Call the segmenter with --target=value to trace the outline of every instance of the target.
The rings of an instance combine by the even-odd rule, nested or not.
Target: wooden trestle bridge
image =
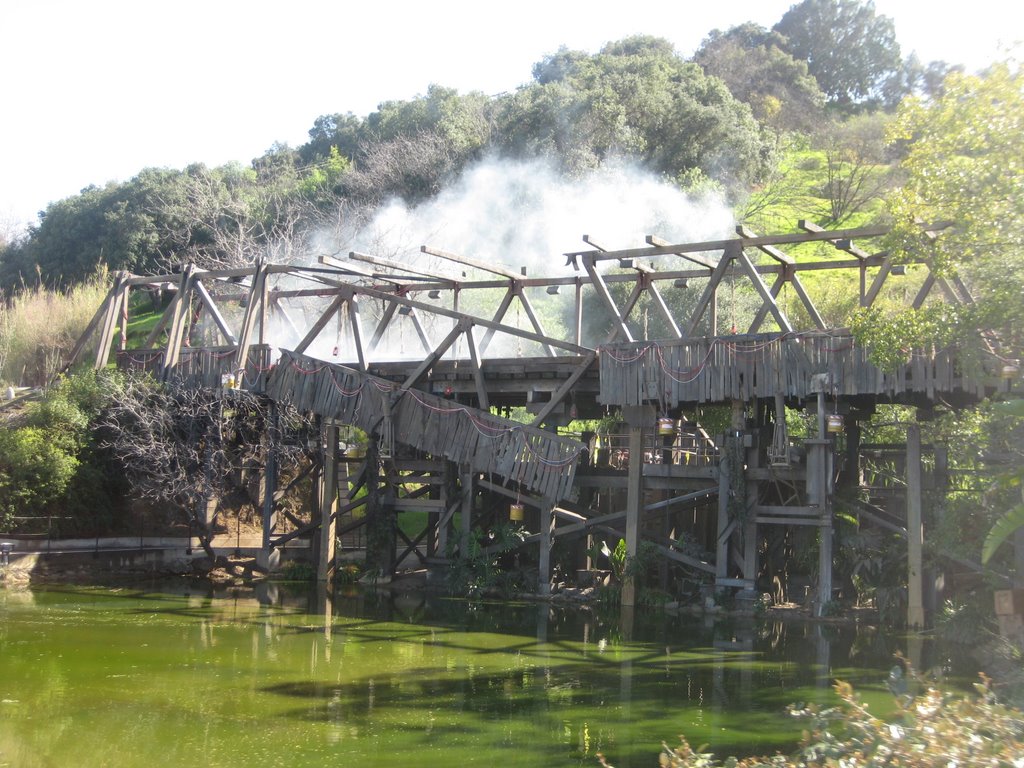
[[[926,262],[896,264],[887,252],[873,250],[885,227],[827,231],[802,223],[800,233],[760,237],[741,227],[734,238],[676,245],[649,235],[646,246],[611,252],[584,236],[587,249],[568,254],[563,276],[536,276],[424,246],[415,266],[355,252],[345,261],[323,256],[314,267],[270,264],[207,271],[188,264],[174,274],[139,276],[120,273],[73,356],[76,360],[95,348],[94,365],[146,370],[166,382],[188,387],[243,388],[321,417],[319,504],[309,523],[284,531],[274,500],[276,472],[272,451],[266,460],[263,518],[264,555],[271,563],[280,544],[299,535],[313,538],[321,579],[333,574],[337,536],[374,517],[426,511],[430,523],[419,539],[392,543],[393,569],[411,561],[439,567],[474,534],[524,513],[524,560],[536,563],[541,594],[567,569],[587,567],[587,539],[625,540],[629,556],[660,554],[662,577],[673,563],[695,579],[751,596],[772,580],[771,565],[782,547],[818,549],[818,563],[807,584],[820,608],[832,595],[833,505],[837,488],[861,483],[860,423],[883,401],[931,406],[971,402],[1005,385],[993,350],[991,375],[965,379],[953,350],[913,350],[898,371],[879,371],[845,328],[831,327],[812,298],[816,274],[840,272],[860,307],[870,307],[903,276],[899,288],[916,308],[929,301],[971,302],[966,286],[931,273]],[[910,425],[901,465],[906,491],[897,508],[862,503],[854,511],[866,522],[908,535],[912,623],[922,623],[920,581],[922,465],[919,430]],[[132,292],[159,290],[174,296],[142,348],[125,348]],[[786,432],[786,408],[815,414],[811,434],[794,439]],[[354,458],[338,437],[350,425],[370,436],[365,454]],[[575,420],[602,420],[601,428],[575,436],[563,432]],[[714,407],[725,416],[710,434],[700,416]],[[509,408],[525,406],[531,423],[507,419]],[[622,601],[635,602],[635,586],[627,581]],[[941,237],[942,226],[922,227],[922,236]],[[742,312],[736,294],[749,297]]]

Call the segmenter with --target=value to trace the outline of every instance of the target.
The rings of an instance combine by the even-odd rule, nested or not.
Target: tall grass
[[[100,271],[92,278],[65,291],[57,291],[41,287],[28,287],[0,302],[0,382],[5,386],[40,386],[50,380],[66,361],[70,352],[103,300],[109,288],[109,280],[106,271]]]

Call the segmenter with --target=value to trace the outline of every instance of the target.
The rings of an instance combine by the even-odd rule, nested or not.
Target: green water
[[[594,766],[601,751],[619,768],[656,765],[659,744],[682,735],[726,753],[788,749],[798,737],[801,723],[786,716],[784,707],[793,701],[831,701],[830,681],[837,676],[877,690],[892,657],[878,634],[799,624],[745,624],[689,618],[646,617],[632,621],[535,605],[481,605],[421,596],[358,595],[327,597],[263,584],[257,592],[191,588],[149,589],[53,588],[22,592],[0,590],[0,766],[446,766]]]

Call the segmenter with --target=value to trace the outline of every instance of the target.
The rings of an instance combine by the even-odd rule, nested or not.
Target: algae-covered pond
[[[326,594],[265,584],[254,590],[218,590],[206,585],[115,589],[60,587],[0,593],[0,766],[386,766],[594,766],[600,751],[618,768],[656,766],[659,744],[685,734],[692,744],[707,743],[719,753],[786,750],[796,742],[802,724],[786,715],[786,704],[799,701],[832,702],[830,684],[836,677],[850,680],[884,703],[882,683],[898,644],[871,630],[785,622],[760,622],[656,615],[634,618],[534,604],[479,604],[414,594]]]

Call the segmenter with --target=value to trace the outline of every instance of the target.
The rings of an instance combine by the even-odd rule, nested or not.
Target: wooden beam
[[[301,354],[307,349],[318,336],[330,321],[335,314],[348,299],[348,295],[340,292],[332,301],[310,328],[306,335],[296,346],[294,351]]]
[[[622,320],[622,316],[614,300],[611,295],[603,278],[596,269],[593,259],[589,259],[585,258],[583,263],[597,294],[616,319],[618,331],[625,337],[626,341],[631,342],[635,341],[628,328]]]
[[[440,274],[414,268],[402,263],[379,257],[377,257],[352,250],[349,254],[350,259],[383,267],[416,276],[425,277],[437,281],[449,283],[454,286],[457,281],[453,278]]]
[[[373,334],[367,346],[367,354],[372,354],[376,349],[383,335],[387,329],[399,306],[393,302],[385,302],[385,307],[382,316],[376,326]]]
[[[506,292],[492,318],[492,323],[501,323],[506,313],[510,306],[515,294],[515,283],[508,286]],[[488,328],[484,335],[480,345],[481,354],[485,353],[497,329],[495,328]]]
[[[590,367],[597,356],[596,351],[592,351],[585,356],[583,361],[562,385],[553,393],[549,402],[540,410],[531,423],[532,426],[540,427],[553,410],[570,393],[577,382]]]
[[[426,332],[420,320],[419,315],[414,308],[410,308],[407,317],[412,322],[418,338],[424,351],[428,353],[432,350],[432,343]]]
[[[647,258],[664,255],[679,255],[686,253],[712,252],[738,246],[742,247],[766,245],[782,245],[799,243],[875,237],[883,236],[889,232],[889,226],[869,226],[854,229],[762,236],[751,239],[732,238],[720,240],[613,251],[583,251],[564,253],[570,259],[583,256],[590,256],[598,260],[633,258]],[[921,226],[923,232],[937,231],[951,226],[952,222],[944,221]]]
[[[741,249],[736,258],[744,269],[755,289],[768,306],[769,310],[784,333],[792,332],[792,325],[778,306],[767,287],[742,249]]]
[[[695,336],[698,327],[706,310],[716,294],[718,286],[725,274],[726,270],[742,249],[739,245],[740,240],[733,240],[728,242],[722,257],[711,274],[709,282],[705,288],[691,316],[691,320],[687,328],[684,338]]]
[[[652,298],[655,307],[664,319],[675,338],[682,338],[682,333],[667,306],[655,283],[651,281],[646,284],[646,289]]]
[[[238,340],[234,367],[236,371],[244,371],[247,365],[249,348],[253,345],[253,333],[256,327],[257,320],[261,317],[266,304],[266,281],[267,273],[265,264],[260,261],[253,276],[253,280]]]
[[[446,352],[463,332],[472,330],[472,324],[467,320],[456,325],[445,338],[422,362],[407,378],[400,388],[403,392],[410,389]]]
[[[884,259],[867,293],[862,301],[862,307],[870,307],[874,303],[892,268],[892,259],[891,255],[887,255]]]
[[[360,320],[360,310],[355,292],[350,298],[348,302],[348,312],[353,340],[358,362],[359,370],[363,372],[367,371],[367,363],[363,345],[363,335]]]
[[[472,327],[466,331],[467,344],[473,369],[474,379],[478,401],[478,406],[481,411],[489,411],[489,400],[486,386],[481,368],[481,363],[478,349]]]
[[[673,254],[698,265],[706,267],[711,271],[715,269],[716,263],[705,257],[691,253],[682,252],[678,252]],[[658,247],[670,247],[672,244],[668,241],[656,235],[647,235],[645,241],[649,244]]]
[[[210,314],[225,340],[229,345],[234,346],[238,343],[237,339],[227,324],[211,296],[201,280],[196,280],[194,286],[197,293],[200,299]]]
[[[547,337],[547,334],[535,312],[531,302],[523,290],[522,286],[517,284],[515,291],[536,333],[540,336]],[[548,356],[554,357],[555,353],[550,344],[544,343],[542,346]]]
[[[465,257],[446,251],[423,245],[420,250],[424,253],[438,257],[493,274],[500,275],[516,281],[521,279],[522,275],[502,267],[494,263],[483,262]]]

